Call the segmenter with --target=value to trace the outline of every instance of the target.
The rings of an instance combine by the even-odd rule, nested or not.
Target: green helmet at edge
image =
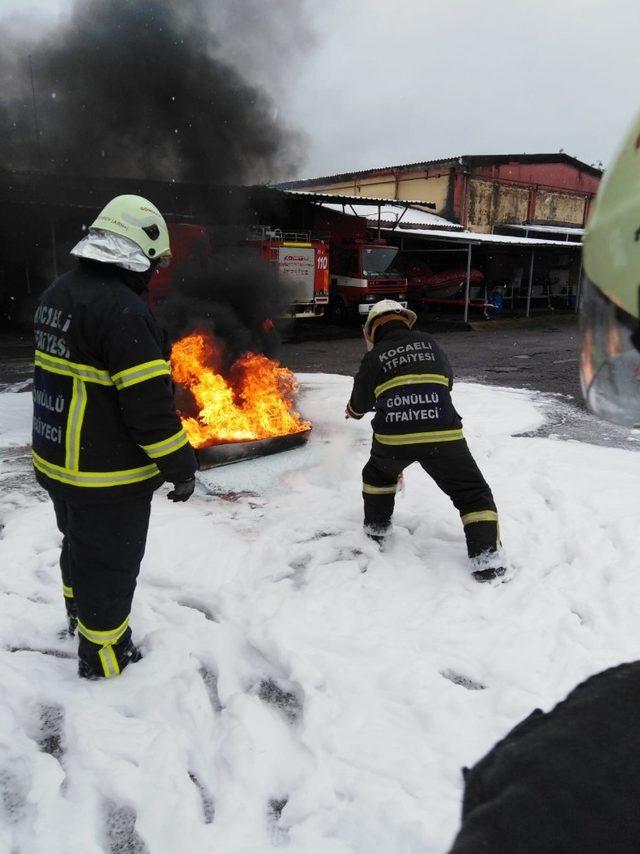
[[[158,209],[148,199],[135,195],[120,195],[111,200],[103,209],[92,224],[91,228],[101,229],[128,238],[136,244],[151,261],[168,259],[171,255],[169,234],[166,223]]]
[[[581,381],[586,402],[594,413],[610,421],[630,426],[640,426],[640,115],[634,123],[610,169],[603,178],[584,238],[584,273],[581,306]]]

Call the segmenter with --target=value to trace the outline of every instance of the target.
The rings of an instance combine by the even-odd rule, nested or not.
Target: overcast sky
[[[319,42],[298,78],[291,81],[290,112],[301,125],[313,131],[305,173],[316,175],[462,154],[565,151],[585,161],[608,161],[640,103],[640,2],[636,0],[432,0],[344,0],[331,6],[319,21]]]
[[[464,154],[564,151],[588,162],[609,161],[621,135],[640,104],[640,0],[483,0],[309,0],[261,0],[258,6],[266,14],[278,7],[278,27],[285,29],[281,40],[270,37],[268,45],[258,51],[261,33],[229,39],[224,49],[252,78],[271,89],[283,118],[307,134],[307,157],[300,178]],[[6,16],[27,5],[36,8],[44,20],[69,7],[69,0],[0,0],[0,8]],[[298,22],[290,29],[303,44],[297,53],[285,49],[287,24],[283,6],[307,22],[312,38],[304,40]],[[236,17],[246,0],[233,0]]]

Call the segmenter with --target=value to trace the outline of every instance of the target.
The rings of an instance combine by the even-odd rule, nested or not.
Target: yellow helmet
[[[586,402],[595,414],[619,424],[640,426],[640,115],[632,126],[611,168],[607,172],[600,187],[584,238],[584,272],[581,305],[581,383]]]
[[[150,260],[169,259],[171,255],[169,234],[166,223],[159,211],[150,201],[138,195],[121,195],[111,200],[102,210],[90,227],[123,236],[134,242]]]

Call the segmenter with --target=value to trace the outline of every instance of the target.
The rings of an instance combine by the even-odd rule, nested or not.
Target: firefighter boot
[[[143,658],[142,654],[132,641],[130,634],[127,638],[114,645],[109,645],[102,647],[93,644],[80,637],[78,672],[79,677],[93,680],[101,678],[108,678],[119,675],[130,663],[136,663]]]
[[[366,536],[378,545],[381,550],[390,531],[391,527],[390,523],[386,524],[373,524],[369,523],[364,525],[364,532]]]
[[[67,629],[69,637],[74,637],[77,628],[78,618],[78,609],[74,598],[65,597],[65,602],[67,622]]]
[[[492,581],[505,575],[506,569],[501,562],[503,558],[501,550],[492,548],[472,558],[472,576],[477,582],[482,583]]]
[[[505,567],[501,566],[496,567],[490,567],[485,569],[473,571],[472,574],[475,580],[481,583],[491,581],[504,575],[506,571]]]

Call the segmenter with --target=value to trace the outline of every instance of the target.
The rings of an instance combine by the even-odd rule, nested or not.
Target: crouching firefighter
[[[505,568],[501,564],[498,516],[491,491],[473,458],[463,436],[461,420],[451,401],[452,373],[447,357],[433,338],[427,334],[412,329],[416,320],[416,314],[393,300],[382,300],[372,307],[363,330],[368,351],[355,378],[352,394],[346,409],[347,417],[358,419],[374,409],[372,454],[363,470],[364,525],[366,533],[381,544],[390,528],[399,476],[411,463],[418,462],[449,497],[460,514],[465,533],[468,553],[474,567],[472,574],[478,582],[488,581],[504,574]]]
[[[194,491],[196,460],[174,408],[170,371],[162,333],[142,298],[155,267],[171,256],[167,224],[155,206],[139,196],[123,195],[110,201],[72,252],[79,259],[77,268],[57,278],[43,294],[35,314],[35,344],[33,460],[37,481],[49,492],[63,539],[60,561],[69,632],[79,634],[79,675],[88,678],[115,676],[142,656],[131,639],[130,612],[140,564],[144,553],[153,491],[166,480],[175,485],[168,497],[175,501],[186,501]]]

